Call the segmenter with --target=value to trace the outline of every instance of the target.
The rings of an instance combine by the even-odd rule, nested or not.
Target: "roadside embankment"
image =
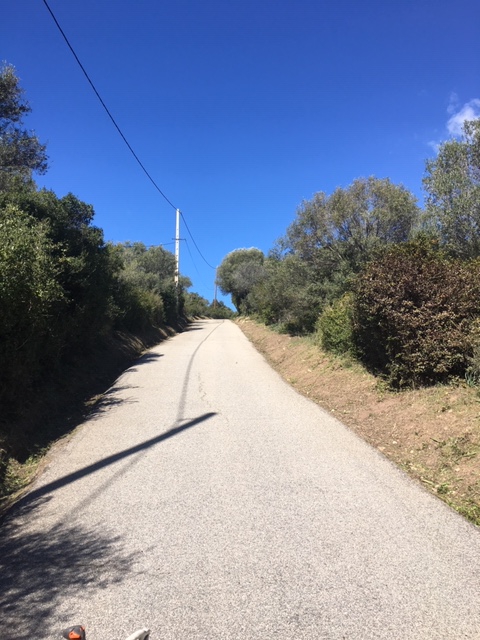
[[[368,373],[359,364],[324,353],[307,338],[295,338],[278,333],[249,319],[241,318],[237,322],[242,331],[265,357],[274,369],[301,393],[321,405],[425,487],[475,524],[480,525],[480,395],[478,389],[470,387],[462,381],[454,384],[397,392],[388,391],[378,379]]]

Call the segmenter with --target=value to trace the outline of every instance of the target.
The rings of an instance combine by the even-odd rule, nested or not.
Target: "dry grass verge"
[[[321,405],[441,499],[480,527],[480,399],[479,392],[463,383],[399,392],[387,391],[379,380],[368,373],[359,365],[323,352],[307,338],[295,338],[277,333],[249,319],[243,319],[237,321],[243,332],[276,370],[301,393]]]

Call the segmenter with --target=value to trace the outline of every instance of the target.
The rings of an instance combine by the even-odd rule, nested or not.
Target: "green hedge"
[[[354,351],[353,330],[353,297],[351,293],[347,293],[324,309],[317,321],[315,337],[317,342],[326,350],[340,355]]]

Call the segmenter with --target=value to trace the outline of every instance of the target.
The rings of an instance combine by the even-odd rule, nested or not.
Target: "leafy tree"
[[[480,256],[480,119],[464,123],[464,135],[462,140],[453,139],[442,144],[435,159],[427,161],[424,184],[427,194],[427,227],[437,235],[445,249],[454,255],[467,259]]]
[[[187,292],[185,295],[185,302],[184,311],[186,315],[191,317],[198,316],[219,319],[224,319],[233,318],[234,312],[221,301],[218,301],[210,303],[207,299],[201,296],[197,293]]]
[[[188,292],[185,296],[185,301],[184,310],[186,315],[191,317],[198,316],[207,316],[209,309],[209,301],[205,298],[201,296],[197,293],[192,292]]]
[[[52,251],[58,266],[57,280],[62,288],[68,304],[63,320],[66,332],[70,335],[71,340],[86,340],[95,335],[95,331],[107,329],[107,318],[112,318],[112,299],[113,283],[120,265],[110,253],[109,247],[105,245],[102,230],[92,225],[94,210],[92,206],[81,201],[71,193],[59,199],[52,191],[43,189],[39,191],[29,190],[11,191],[0,193],[0,206],[13,205],[40,223],[45,223],[46,232],[53,245]]]
[[[253,292],[256,308],[265,321],[278,324],[290,333],[307,333],[313,331],[318,317],[324,307],[331,304],[351,289],[354,276],[372,257],[379,248],[388,244],[406,242],[420,217],[414,196],[401,186],[395,185],[388,180],[371,177],[355,180],[347,189],[339,188],[330,196],[322,192],[317,193],[311,201],[304,201],[298,210],[296,220],[290,225],[284,238],[279,241],[266,267],[267,277]]]
[[[256,284],[264,278],[265,274],[263,265],[265,257],[262,251],[256,248],[238,249],[233,251],[226,256],[217,270],[217,283],[222,293],[231,295],[232,301],[238,312],[243,312],[247,313],[251,311],[251,305],[249,305],[248,296]]]
[[[185,302],[185,290],[191,286],[191,281],[182,275],[179,280],[179,288],[174,287],[175,255],[159,246],[147,248],[143,243],[137,242],[117,245],[117,250],[120,254],[124,264],[124,268],[120,277],[125,286],[144,292],[140,299],[135,295],[140,303],[142,298],[149,301],[147,306],[151,307],[155,300],[161,300],[162,311],[156,315],[155,327],[164,322],[173,324],[182,316]],[[153,314],[149,312],[146,317],[151,318]],[[144,325],[149,320],[142,321]],[[148,294],[154,294],[155,298]]]
[[[313,330],[317,318],[321,307],[321,300],[315,280],[311,275],[311,270],[307,262],[293,253],[283,257],[273,254],[264,262],[264,276],[254,287],[249,295],[250,305],[265,323],[275,325],[282,331],[294,334],[304,334]]]
[[[19,80],[12,65],[5,64],[0,70],[0,190],[2,190],[31,182],[32,172],[44,173],[47,168],[46,146],[40,143],[35,134],[23,128],[23,117],[31,111],[28,102],[24,99],[23,92],[19,85]]]
[[[40,363],[52,366],[58,349],[58,332],[55,327],[58,313],[65,312],[65,299],[64,292],[58,281],[58,264],[54,257],[54,246],[48,235],[48,224],[37,221],[14,206],[8,205],[0,210],[0,399],[6,402],[21,389],[25,390],[40,372]]]
[[[354,354],[353,323],[353,296],[350,291],[324,308],[316,323],[316,338],[321,347],[328,351],[341,355],[348,353]]]
[[[222,301],[213,301],[209,306],[207,312],[207,317],[218,319],[230,319],[234,317],[235,313]]]
[[[405,242],[418,221],[419,213],[415,197],[402,186],[395,185],[388,180],[370,177],[357,179],[347,189],[337,188],[329,198],[323,191],[316,194],[312,200],[303,202],[297,213],[297,218],[289,228],[286,237],[281,244],[282,250],[294,253],[313,266],[320,276],[326,276],[334,271],[358,272],[378,247],[390,243]]]

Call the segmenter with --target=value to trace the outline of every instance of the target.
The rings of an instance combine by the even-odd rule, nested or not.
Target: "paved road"
[[[156,347],[122,375],[105,397],[102,408],[80,428],[74,438],[57,449],[46,470],[20,508],[4,523],[0,567],[1,640],[57,638],[57,631],[69,623],[84,622],[91,640],[123,637],[145,623],[153,629],[152,640],[329,639],[399,639],[403,640],[480,638],[480,532],[414,484],[328,414],[289,388],[266,364],[235,325],[227,321],[199,321],[190,330]]]

